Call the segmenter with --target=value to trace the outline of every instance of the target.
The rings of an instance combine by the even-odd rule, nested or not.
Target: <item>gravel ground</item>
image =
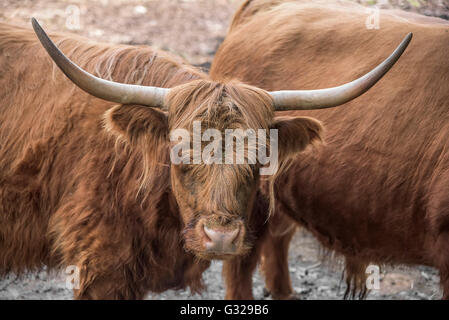
[[[26,26],[31,26],[30,17],[35,17],[47,30],[69,32],[85,36],[93,40],[127,44],[144,44],[176,53],[192,63],[198,65],[211,62],[214,54],[226,33],[229,20],[241,2],[236,0],[86,0],[0,0],[0,21]]]
[[[337,265],[331,266],[321,263],[319,256],[319,246],[313,237],[304,231],[299,231],[295,236],[291,245],[289,261],[291,277],[294,289],[299,295],[301,299],[342,299],[345,287],[340,281],[341,277],[341,267]],[[380,290],[374,290],[368,295],[368,299],[424,300],[441,298],[442,294],[439,288],[439,278],[438,273],[435,269],[421,266],[417,267],[401,267],[387,268],[381,273]],[[36,274],[31,274],[18,279],[12,275],[0,281],[0,299],[72,299],[72,292],[65,287],[65,274],[50,274],[43,271]],[[164,300],[169,299],[224,299],[224,286],[221,276],[222,262],[214,262],[211,267],[205,272],[204,277],[207,289],[202,295],[191,295],[189,291],[167,291],[161,294],[149,294],[146,299]],[[263,294],[264,283],[258,271],[254,276],[254,295],[256,299],[266,299]]]
[[[53,0],[1,0],[0,5],[0,21],[29,27],[29,17],[34,16],[49,30],[70,32],[80,34],[96,40],[116,43],[139,44],[147,44],[170,51],[182,56],[193,64],[208,68],[218,46],[225,35],[231,15],[242,1],[237,0]],[[314,238],[304,231],[299,231],[291,244],[289,262],[293,286],[302,299],[341,299],[346,285],[340,284],[341,274],[341,267],[323,264],[318,257],[319,247]],[[438,271],[427,267],[408,267],[400,266],[393,268],[386,267],[381,274],[380,290],[371,291],[367,299],[440,299],[442,294],[439,285]],[[48,273],[44,270],[38,273],[25,275],[20,278],[12,275],[0,280],[0,299],[72,299],[72,292],[65,287],[65,278],[64,274]],[[357,2],[370,6],[375,5],[387,8],[394,7],[449,19],[449,0],[382,0],[357,0]],[[192,295],[187,291],[168,291],[159,295],[149,295],[148,299],[222,299],[224,295],[224,287],[221,276],[221,262],[214,262],[204,275],[208,290],[201,295]],[[254,294],[257,299],[263,299],[263,282],[258,272],[254,277]]]

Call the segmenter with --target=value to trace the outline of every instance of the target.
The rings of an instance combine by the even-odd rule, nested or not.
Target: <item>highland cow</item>
[[[445,299],[449,299],[449,139],[449,23],[443,20],[395,10],[380,10],[380,29],[367,28],[368,15],[365,7],[349,2],[313,1],[247,0],[234,17],[230,31],[216,54],[210,74],[215,80],[232,78],[268,90],[295,90],[337,85],[361,74],[360,61],[375,63],[382,59],[381,50],[372,51],[372,47],[390,49],[405,33],[413,32],[414,40],[407,53],[382,82],[365,95],[341,108],[306,112],[288,112],[289,116],[312,116],[323,122],[326,129],[325,145],[316,152],[302,153],[275,181],[275,210],[267,237],[258,241],[256,247],[262,247],[262,258],[267,288],[275,298],[285,299],[293,296],[288,270],[288,246],[294,232],[293,221],[313,233],[325,249],[344,255],[347,287],[345,296],[366,295],[366,269],[369,264],[423,264],[439,269]],[[229,297],[251,297],[249,264],[254,269],[259,255],[253,254],[248,259],[229,261],[225,266]],[[242,264],[246,271],[241,273]]]

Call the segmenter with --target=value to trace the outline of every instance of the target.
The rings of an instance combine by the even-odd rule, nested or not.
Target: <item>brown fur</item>
[[[38,269],[44,264],[51,267],[77,265],[81,268],[81,289],[74,292],[77,298],[142,298],[148,289],[157,292],[171,288],[182,288],[189,286],[195,292],[202,288],[201,274],[209,264],[183,252],[180,235],[183,228],[175,201],[169,190],[167,161],[169,152],[163,143],[149,143],[148,139],[163,140],[165,136],[156,130],[167,121],[157,111],[141,106],[117,106],[91,97],[71,84],[60,71],[55,68],[31,31],[0,24],[0,151],[0,272],[3,276],[8,272],[21,273]],[[146,48],[89,43],[85,40],[54,35],[54,39],[69,56],[87,70],[100,76],[124,82],[148,85],[172,86],[206,76],[168,55]],[[133,140],[128,144],[118,143],[116,137],[103,129],[103,115],[119,109],[123,111],[123,115],[139,121],[122,130],[133,130]],[[145,177],[145,192],[139,192],[142,176],[143,172]],[[151,161],[144,170],[144,159],[151,153]],[[143,135],[145,130],[154,133]]]
[[[365,289],[365,268],[369,263],[418,264],[430,265],[439,269],[445,298],[449,299],[449,156],[448,152],[449,90],[449,22],[398,11],[380,11],[380,30],[365,29],[366,9],[358,5],[343,1],[282,1],[246,1],[234,20],[231,31],[217,53],[211,69],[211,76],[216,79],[233,77],[268,90],[295,89],[314,89],[334,86],[353,80],[384,59],[408,32],[414,32],[414,38],[404,55],[388,74],[369,92],[342,107],[326,110],[290,113],[313,116],[323,122],[326,128],[326,145],[317,152],[304,155],[276,180],[276,212],[288,215],[314,234],[325,247],[341,254],[346,258],[348,293]],[[265,264],[265,272],[284,284],[269,289],[283,291],[284,297],[292,293],[286,282],[288,277],[276,275],[280,267],[285,272],[286,255],[282,266]],[[239,284],[228,283],[230,290]],[[274,253],[268,250],[264,256]],[[228,275],[228,279],[239,278]]]
[[[166,100],[168,115],[155,109],[136,105],[119,105],[94,98],[77,88],[55,67],[31,31],[0,23],[0,151],[0,275],[12,272],[19,274],[41,268],[44,264],[52,268],[76,265],[81,269],[81,288],[75,291],[75,298],[142,298],[148,290],[159,292],[171,288],[179,289],[189,286],[194,293],[202,289],[201,273],[209,266],[209,259],[230,257],[210,256],[203,248],[201,223],[211,223],[224,229],[233,224],[242,225],[236,256],[246,254],[253,245],[253,239],[263,233],[267,212],[258,192],[258,168],[246,165],[210,166],[196,165],[186,169],[184,165],[170,165],[168,131],[178,128],[191,129],[192,120],[202,120],[206,128],[269,128],[273,125],[282,127],[282,120],[273,120],[272,99],[262,90],[233,81],[216,82],[177,58],[150,48],[91,43],[81,38],[56,34],[51,35],[63,52],[84,69],[100,77],[120,82],[173,88]],[[321,126],[316,120],[298,117],[298,151],[320,138]]]

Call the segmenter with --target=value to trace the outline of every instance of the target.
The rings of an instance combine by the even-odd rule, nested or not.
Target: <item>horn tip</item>
[[[36,33],[39,30],[43,29],[42,28],[36,18],[32,17],[31,20],[32,26]]]
[[[403,42],[405,44],[406,48],[410,43],[413,37],[413,33],[411,32],[409,32],[404,39]]]
[[[410,32],[406,35],[405,40],[408,42],[410,42],[413,37],[413,33],[411,32]]]

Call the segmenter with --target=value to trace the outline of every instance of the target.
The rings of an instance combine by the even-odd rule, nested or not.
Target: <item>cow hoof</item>
[[[290,293],[292,294],[284,295],[272,295],[273,300],[301,300],[301,296],[299,294],[295,293]]]
[[[270,297],[271,295],[270,291],[266,288],[264,286],[263,291],[263,297],[266,298]]]
[[[270,297],[274,300],[301,300],[301,295],[295,292],[287,294],[273,294],[266,288],[264,288],[263,291],[263,296],[264,298],[268,298]]]

